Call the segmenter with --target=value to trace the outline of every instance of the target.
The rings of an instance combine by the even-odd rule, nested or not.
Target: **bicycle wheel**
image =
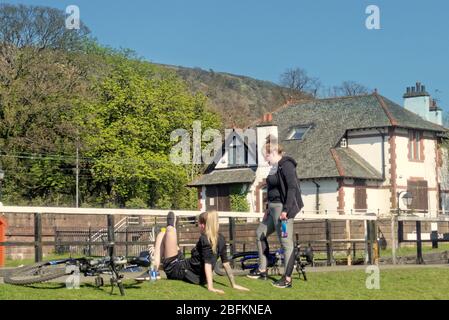
[[[22,285],[27,285],[31,284],[40,283],[58,278],[67,275],[66,269],[66,265],[51,265],[46,262],[42,262],[32,265],[19,268],[5,275],[4,280],[5,284]]]
[[[244,252],[236,254],[229,259],[231,264],[233,267],[233,275],[241,276],[249,274],[250,270],[254,269],[258,267],[258,252]],[[226,275],[226,272],[221,261],[217,261],[215,266],[214,271],[217,275],[222,276]]]

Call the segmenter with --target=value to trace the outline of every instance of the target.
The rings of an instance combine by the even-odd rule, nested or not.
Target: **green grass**
[[[440,252],[449,251],[449,243],[439,243],[438,248],[433,250],[431,245],[423,245],[422,250],[423,250],[423,254],[430,253],[436,253]],[[401,256],[416,256],[417,251],[416,246],[412,246],[408,247],[402,247],[397,249],[396,251],[396,255],[400,257]],[[392,249],[389,249],[381,251],[381,257],[391,257],[392,255]]]
[[[449,300],[449,268],[437,268],[428,267],[424,268],[391,269],[381,270],[381,290],[368,290],[365,285],[367,275],[363,270],[353,271],[323,272],[309,272],[309,282],[295,280],[293,289],[277,289],[272,287],[269,281],[252,280],[242,277],[237,277],[238,283],[251,289],[251,292],[239,292],[229,288],[227,279],[222,277],[215,277],[216,287],[225,291],[225,295],[218,295],[208,292],[204,287],[188,284],[180,281],[160,280],[154,283],[147,282],[138,284],[131,280],[125,282],[126,297],[121,297],[116,288],[114,296],[109,295],[110,287],[98,289],[89,284],[83,284],[79,290],[74,289],[70,290],[66,289],[63,284],[49,283],[25,287],[6,285],[0,285],[0,300],[15,299],[74,299],[99,299],[103,300],[114,299],[120,300],[129,299],[200,300],[218,299],[235,300],[253,300],[260,299],[289,300],[344,299],[438,299]]]
[[[449,243],[439,243],[439,247],[437,249],[433,249],[431,245],[426,244],[422,246],[423,254],[430,253],[436,253],[440,252],[449,251]],[[397,249],[396,252],[397,257],[412,256],[416,256],[417,251],[416,246],[406,246],[408,247],[403,246],[403,247]],[[339,260],[346,260],[347,256],[346,252],[340,251],[334,251],[334,259]],[[380,252],[380,258],[392,258],[392,250],[389,248]],[[315,260],[327,260],[327,254],[322,252],[315,253]],[[364,259],[364,250],[356,250],[356,259]]]

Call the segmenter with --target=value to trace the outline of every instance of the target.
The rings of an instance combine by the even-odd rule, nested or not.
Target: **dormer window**
[[[311,129],[311,126],[299,126],[301,127],[296,127],[292,129],[287,137],[287,140],[303,140],[308,131]]]
[[[343,148],[347,148],[348,144],[347,146],[347,139],[345,138],[343,138],[340,143],[340,147]]]

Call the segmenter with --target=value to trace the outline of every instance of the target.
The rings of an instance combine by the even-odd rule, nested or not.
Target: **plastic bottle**
[[[155,282],[157,279],[157,272],[155,264],[154,259],[152,259],[151,265],[149,273],[150,273],[150,282]]]
[[[150,278],[151,282],[155,282],[157,279],[157,272],[153,267],[150,272]]]
[[[281,236],[282,238],[286,238],[288,237],[288,233],[287,228],[288,224],[287,220],[283,220],[282,223],[282,232]]]

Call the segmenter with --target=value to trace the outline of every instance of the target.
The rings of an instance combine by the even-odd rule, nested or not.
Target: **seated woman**
[[[232,273],[232,269],[227,258],[226,247],[226,243],[224,237],[218,233],[219,225],[217,212],[214,211],[206,213],[202,213],[199,217],[199,226],[201,235],[196,245],[191,252],[191,258],[186,259],[179,250],[175,225],[175,216],[173,212],[168,213],[166,230],[158,234],[155,245],[154,260],[157,270],[161,263],[168,279],[181,280],[196,284],[207,285],[208,290],[212,292],[223,294],[223,290],[215,289],[213,285],[213,269],[218,258],[220,257],[231,285],[235,289],[245,291],[249,290],[236,284]]]

